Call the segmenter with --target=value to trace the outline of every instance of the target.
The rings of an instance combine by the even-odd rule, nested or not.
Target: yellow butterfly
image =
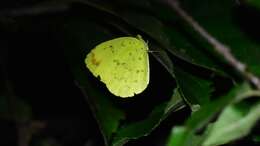
[[[87,67],[92,73],[95,77],[99,76],[102,82],[106,84],[106,86],[111,93],[117,96],[125,98],[135,96],[133,95],[138,94],[145,90],[149,82],[149,67],[148,46],[144,40],[138,34],[137,38],[133,37],[122,37],[113,39],[102,43],[98,45],[87,54],[85,61]]]

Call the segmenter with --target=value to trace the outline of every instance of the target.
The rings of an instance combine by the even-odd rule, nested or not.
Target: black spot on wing
[[[114,64],[115,63],[119,63],[119,60],[117,59],[113,59]]]
[[[115,53],[115,50],[113,46],[111,44],[109,47],[112,53]]]

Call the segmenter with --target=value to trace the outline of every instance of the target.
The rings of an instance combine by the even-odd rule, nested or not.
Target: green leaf
[[[163,65],[164,67],[170,74],[174,79],[175,77],[175,75],[173,69],[174,71],[173,66],[173,64],[171,59],[168,55],[166,51],[165,51],[157,44],[153,42],[148,43],[150,44],[150,49],[151,47],[152,52],[151,52],[154,57],[155,57],[157,61],[161,63],[162,67]]]
[[[81,87],[86,93],[86,97],[89,99],[87,99],[91,108],[94,113],[100,127],[107,142],[111,140],[113,134],[117,131],[119,126],[120,126],[120,121],[124,119],[126,117],[125,116],[122,110],[115,105],[110,99],[109,101],[109,96],[107,96],[101,93],[100,92],[97,88],[94,88],[89,84],[82,87]]]
[[[198,111],[193,113],[191,117],[187,120],[184,126],[182,126],[182,129],[185,129],[180,132],[176,132],[179,133],[177,144],[178,145],[174,145],[172,138],[176,139],[176,137],[174,137],[174,133],[176,133],[175,127],[173,128],[173,132],[169,139],[168,146],[188,146],[192,145],[193,146],[200,145],[203,139],[205,139],[205,136],[196,134],[196,133],[204,128],[217,113],[233,102],[240,96],[245,92],[250,91],[249,85],[245,83],[246,84],[239,85],[233,88],[227,95],[223,96],[216,100],[209,103],[204,106]]]
[[[167,144],[167,146],[185,146],[183,145],[195,146],[195,145],[192,140],[193,136],[186,128],[187,127],[181,126],[175,126],[172,130],[172,132],[170,136],[169,140]],[[187,142],[187,144],[184,143]]]
[[[183,126],[175,126],[172,130],[171,136],[168,141],[167,146],[174,146],[183,145],[183,141],[184,142],[186,137],[190,137],[187,134],[187,129]]]
[[[159,125],[161,121],[167,117],[168,115],[169,114],[177,110],[182,107],[183,107],[183,104],[181,96],[177,89],[175,89],[173,95],[171,99],[168,103],[163,103],[155,107],[155,108],[151,113],[146,119],[141,121],[128,124],[124,125],[123,127],[119,129],[112,143],[113,146],[120,146],[132,139],[137,139],[142,136],[148,135],[151,131]]]
[[[187,102],[191,107],[191,109],[196,110],[196,107],[207,104],[209,101],[211,96],[211,92],[214,90],[212,85],[212,81],[210,81],[210,80],[194,74],[192,74],[192,72],[187,71],[176,65],[174,68],[174,71],[177,83],[183,96]]]
[[[182,5],[186,11],[203,27],[214,37],[223,43],[230,47],[231,53],[239,60],[247,65],[250,71],[259,76],[260,76],[260,65],[259,67],[260,62],[259,57],[260,59],[260,45],[259,41],[254,41],[251,36],[252,34],[244,32],[243,29],[245,29],[239,22],[243,21],[247,21],[245,17],[251,17],[249,16],[239,17],[235,17],[234,13],[236,13],[234,6],[237,6],[236,1],[218,0],[213,0],[209,2],[208,0],[203,0],[199,2],[189,0],[181,1],[181,7]],[[197,42],[206,52],[210,53],[215,60],[222,60],[223,63],[223,57],[214,53],[214,49],[203,39],[196,33],[194,33],[193,29],[186,25],[183,25],[184,30],[190,35],[192,36],[193,41]],[[183,47],[183,48],[187,54],[189,52],[188,47]],[[252,25],[247,25],[247,27],[251,27],[257,29]]]
[[[260,143],[260,135],[254,135],[253,137],[253,141],[257,143]]]
[[[183,126],[177,126],[173,128],[172,131],[171,135],[167,144],[167,146],[199,146],[200,142],[201,144],[202,137],[194,135]]]
[[[260,9],[260,1],[258,0],[247,0],[244,2],[248,3],[248,4],[253,6],[259,9]]]
[[[250,87],[247,83],[243,83],[232,88],[226,95],[221,97],[216,100],[212,101],[206,105],[205,105],[204,109],[203,106],[199,111],[194,113],[191,118],[187,121],[187,126],[191,129],[195,130],[195,131],[200,129],[204,127],[214,116],[228,105],[233,102],[242,95],[246,92],[251,91]]]
[[[193,38],[191,38],[188,36],[186,36],[185,32],[180,32],[176,26],[172,25],[165,25],[163,31],[166,33],[167,37],[171,43],[170,46],[172,46],[169,51],[177,56],[182,59],[192,64],[200,66],[216,72],[222,75],[225,75],[225,71],[222,66],[220,66],[216,60],[212,59],[212,57],[211,52],[207,51],[200,43],[201,42],[195,42],[197,37]]]
[[[207,137],[205,141],[203,142],[203,146],[215,146],[228,143],[229,142],[238,139],[247,135],[260,118],[260,102],[259,102],[254,105],[246,104],[244,102],[226,107],[219,117],[217,121],[213,124],[212,124],[207,133]]]

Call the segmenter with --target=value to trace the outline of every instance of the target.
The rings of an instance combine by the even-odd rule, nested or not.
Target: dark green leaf
[[[89,104],[98,122],[102,132],[105,139],[105,144],[110,140],[113,133],[116,132],[120,122],[120,120],[124,119],[124,113],[110,100],[111,96],[110,94],[100,92],[100,88],[98,86],[97,82],[93,81],[90,74],[85,66],[84,61],[87,54],[96,44],[96,43],[109,38],[111,36],[106,33],[106,29],[102,28],[99,24],[93,22],[88,22],[80,21],[80,23],[78,19],[74,19],[70,20],[66,20],[69,22],[66,22],[65,34],[68,40],[65,48],[65,53],[70,63],[71,69],[74,74],[76,81],[77,79],[78,85],[82,91],[88,97],[87,101],[91,104]]]
[[[242,16],[234,17],[237,15],[241,15],[241,13],[245,13],[242,8],[240,14],[233,8],[239,5],[235,1],[217,0],[210,1],[204,0],[199,2],[187,0],[181,2],[181,4],[196,21],[203,27],[214,37],[223,43],[230,47],[231,53],[241,61],[247,64],[250,70],[257,75],[260,76],[260,59],[260,48],[259,50],[260,45],[257,40],[253,40],[251,34],[247,34],[242,32],[245,28],[241,23],[244,21],[249,21],[254,23],[254,19],[251,20],[247,18],[254,17],[249,14]],[[193,41],[197,42],[205,51],[212,55],[212,58],[215,58],[215,60],[223,60],[223,58],[217,56],[219,55],[214,54],[214,49],[204,40],[196,33],[187,25],[183,25],[184,30],[190,35],[192,36]],[[187,47],[181,47],[188,54],[195,54]],[[258,29],[255,25],[251,25],[247,23],[247,27],[252,27],[255,28],[250,30]],[[193,44],[192,49],[197,50],[193,47],[197,44]],[[208,62],[199,62],[203,64]],[[203,5],[200,4],[203,3]]]
[[[155,128],[159,125],[161,121],[165,118],[172,112],[178,110],[181,106],[182,108],[183,104],[181,96],[177,89],[175,89],[174,93],[171,99],[168,103],[163,103],[159,105],[153,110],[149,116],[149,117],[142,121],[128,124],[122,127],[117,133],[114,140],[112,145],[115,146],[120,146],[132,139],[136,139],[142,136],[147,135]]]
[[[209,102],[211,96],[211,92],[214,90],[213,87],[214,86],[211,86],[212,83],[213,82],[207,79],[203,79],[202,77],[198,76],[195,75],[190,72],[188,72],[184,70],[176,65],[174,68],[174,71],[176,78],[177,83],[180,88],[180,90],[185,99],[191,107],[192,109],[197,107],[198,106],[203,105]]]
[[[257,143],[260,143],[260,135],[254,135],[253,137],[253,141]]]
[[[259,9],[260,9],[260,1],[258,0],[247,0],[244,2],[248,3],[248,4],[253,6]]]

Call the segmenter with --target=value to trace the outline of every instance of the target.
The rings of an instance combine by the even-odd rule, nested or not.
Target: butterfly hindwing
[[[91,51],[87,56],[85,62],[87,66],[94,76],[99,76],[102,82],[105,83],[110,92],[117,96],[124,97],[131,97],[142,92],[147,86],[149,82],[149,66],[148,49],[147,45],[141,38],[127,37],[122,37],[104,42],[98,45],[93,49]]]

